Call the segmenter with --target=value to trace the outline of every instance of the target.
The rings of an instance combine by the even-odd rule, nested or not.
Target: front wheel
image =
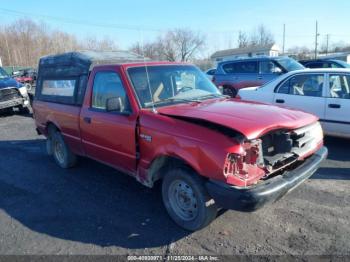
[[[197,175],[192,171],[185,168],[179,168],[168,171],[163,180],[162,187],[162,196],[164,204],[170,217],[180,226],[189,231],[196,231],[208,225],[216,218],[217,212],[217,207],[213,199],[209,195],[204,185],[204,180]]]
[[[30,91],[32,89],[32,85],[30,83],[26,83],[25,85],[27,89],[27,91]]]
[[[19,107],[19,112],[22,114],[30,114],[30,109],[27,107],[22,105],[20,106]]]

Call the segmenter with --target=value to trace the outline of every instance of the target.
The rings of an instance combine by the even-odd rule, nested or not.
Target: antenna
[[[141,47],[143,59],[146,75],[148,88],[149,90],[150,95],[152,103],[152,111],[155,113],[157,113],[157,111],[154,104],[154,101],[151,89],[150,80],[149,76],[148,69],[146,62],[144,50],[144,42],[143,31],[144,30],[140,29],[141,43]]]

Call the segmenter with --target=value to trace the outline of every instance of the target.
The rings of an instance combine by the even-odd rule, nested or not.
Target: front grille
[[[313,150],[317,145],[317,144],[322,137],[322,130],[319,124],[320,123],[316,123],[305,127],[290,131],[284,130],[275,131],[270,133],[266,135],[261,138],[262,142],[262,148],[265,164],[270,170],[275,169],[281,166],[294,161],[299,157],[304,155]]]
[[[18,90],[19,89],[14,88],[10,88],[8,89],[0,89],[0,102],[3,102],[15,99],[17,99],[21,98],[21,96]]]
[[[290,133],[293,140],[293,147],[292,151],[296,154],[300,156],[305,154],[309,151],[313,149],[323,138],[323,132],[321,127],[319,123],[317,121],[317,123],[301,128],[291,131]]]

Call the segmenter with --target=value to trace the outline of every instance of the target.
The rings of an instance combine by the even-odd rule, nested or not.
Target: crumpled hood
[[[0,78],[0,89],[3,88],[11,87],[15,87],[18,88],[23,86],[22,84],[18,83],[15,79],[8,77],[4,78]]]
[[[228,99],[224,100],[214,100],[203,102],[199,104],[194,103],[188,104],[180,104],[173,106],[158,108],[157,111],[162,114],[170,116],[175,116],[205,120],[230,128],[239,132],[249,139],[257,138],[272,130],[281,129],[295,129],[313,123],[319,119],[315,116],[301,111],[288,109],[277,106],[253,102],[247,102],[235,99]]]

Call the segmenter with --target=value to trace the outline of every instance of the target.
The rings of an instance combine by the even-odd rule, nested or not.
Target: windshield
[[[288,72],[296,70],[301,70],[306,68],[301,64],[295,60],[291,58],[285,57],[283,58],[278,58],[274,60],[280,65]]]
[[[200,70],[193,66],[187,65],[164,65],[162,66],[147,66],[147,71],[145,67],[136,67],[128,69],[128,73],[139,100],[142,107],[146,108],[154,106],[152,105],[158,106],[187,102],[199,102],[206,99],[223,96],[216,87]]]
[[[5,70],[4,69],[0,67],[0,78],[5,78],[9,77]]]

